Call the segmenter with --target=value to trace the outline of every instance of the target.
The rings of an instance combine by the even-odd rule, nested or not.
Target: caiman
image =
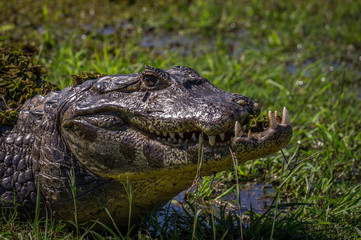
[[[179,66],[166,70],[146,66],[144,72],[137,74],[125,74],[106,76],[86,81],[80,85],[51,92],[44,96],[37,95],[23,104],[19,112],[16,124],[11,128],[2,128],[0,139],[0,186],[1,206],[6,207],[18,207],[30,213],[34,212],[38,195],[42,206],[47,208],[55,219],[74,221],[74,197],[75,197],[79,223],[91,224],[96,220],[113,225],[105,209],[106,208],[118,226],[127,226],[129,210],[129,196],[126,190],[127,183],[131,186],[132,204],[131,212],[134,219],[145,210],[160,207],[181,191],[190,186],[197,173],[199,144],[203,152],[201,170],[201,175],[208,175],[232,168],[234,156],[241,163],[277,152],[290,141],[292,134],[287,108],[284,108],[282,118],[276,113],[269,112],[267,124],[253,129],[246,127],[253,116],[259,114],[260,106],[252,100],[239,94],[223,91],[189,67]]]

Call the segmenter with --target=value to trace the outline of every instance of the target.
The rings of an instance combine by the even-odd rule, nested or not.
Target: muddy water
[[[273,188],[270,184],[265,185],[261,183],[248,183],[247,185],[241,186],[243,187],[240,191],[241,208],[242,212],[250,211],[251,207],[253,211],[261,214],[270,207],[273,199],[273,195],[275,194],[275,190]],[[236,194],[234,193],[226,196],[224,199],[226,201],[231,201],[236,199]]]

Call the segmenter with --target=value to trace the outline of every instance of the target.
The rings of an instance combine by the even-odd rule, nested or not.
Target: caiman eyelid
[[[150,67],[146,65],[144,71],[142,72],[140,77],[142,84],[146,90],[156,90],[164,88],[172,84],[168,73],[162,69],[158,68]]]

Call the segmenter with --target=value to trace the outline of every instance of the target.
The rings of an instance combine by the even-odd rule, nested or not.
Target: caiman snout
[[[244,127],[237,121],[235,122],[234,129],[234,137],[232,141],[232,149],[241,160],[244,161],[261,157],[274,153],[283,148],[290,140],[292,136],[292,128],[290,124],[289,115],[288,110],[284,106],[282,118],[276,110],[273,114],[270,110],[268,113],[268,121],[265,119],[251,119]]]

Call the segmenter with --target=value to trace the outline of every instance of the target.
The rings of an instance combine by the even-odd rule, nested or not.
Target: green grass
[[[294,130],[293,140],[283,151],[287,159],[287,164],[281,153],[240,165],[236,175],[233,170],[215,175],[214,179],[206,178],[189,197],[190,202],[181,212],[169,208],[163,226],[159,224],[157,212],[150,216],[139,229],[130,229],[122,235],[124,239],[248,239],[355,239],[361,238],[361,165],[361,120],[359,111],[361,84],[361,13],[361,5],[359,1],[243,1],[168,1],[153,3],[107,1],[101,4],[96,1],[61,1],[62,3],[23,1],[1,1],[0,46],[26,49],[34,53],[36,60],[48,68],[48,80],[63,88],[71,84],[71,74],[89,71],[112,74],[141,72],[146,64],[167,69],[179,64],[193,68],[224,90],[241,93],[261,103],[263,110],[280,110],[287,105]],[[21,222],[14,211],[3,211],[0,232],[1,237],[12,239],[69,239],[96,238],[123,239],[118,233],[106,228],[102,234],[80,228],[74,231],[50,220],[38,219]],[[235,177],[238,175],[240,185],[248,181],[270,183],[275,188],[274,207],[261,214],[251,211],[240,214],[238,210],[221,206],[216,214],[207,207],[220,197],[213,191],[223,184],[231,191],[237,190]],[[145,38],[151,39],[151,48],[144,44]]]

